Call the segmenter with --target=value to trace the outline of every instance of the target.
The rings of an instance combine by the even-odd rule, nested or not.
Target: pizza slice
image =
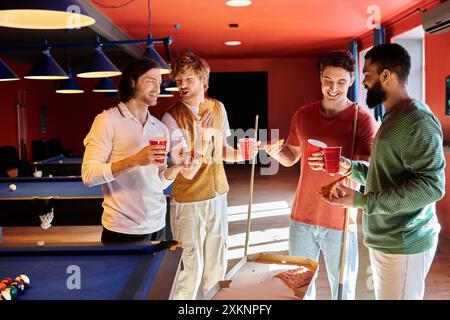
[[[294,290],[296,290],[303,286],[308,285],[312,281],[314,274],[311,270],[301,265],[299,268],[289,270],[278,273],[274,276],[279,278],[289,287]]]
[[[200,103],[199,108],[199,114],[201,117],[204,113],[204,112],[208,111],[211,113],[212,113],[215,105],[215,102],[212,100],[207,98],[202,102]]]
[[[330,199],[338,199],[342,197],[343,195],[342,191],[341,191],[336,188],[337,183],[338,183],[347,178],[347,176],[343,176],[338,179],[322,187],[319,193],[322,196],[326,197]]]
[[[271,147],[276,145],[283,146],[285,141],[284,139],[280,139],[276,141],[274,141],[262,142],[259,147],[259,150],[263,150],[267,152]]]

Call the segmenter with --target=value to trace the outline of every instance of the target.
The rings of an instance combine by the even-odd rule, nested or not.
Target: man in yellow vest
[[[174,104],[163,117],[162,121],[169,128],[171,140],[171,154],[174,161],[194,161],[195,165],[189,176],[178,175],[173,185],[171,211],[171,224],[174,238],[181,241],[183,249],[182,267],[177,284],[174,298],[192,300],[200,297],[208,292],[218,281],[224,279],[227,267],[226,246],[228,233],[227,210],[227,194],[229,187],[222,161],[235,162],[243,160],[241,152],[228,145],[226,137],[231,135],[226,112],[223,104],[217,100],[204,97],[208,86],[210,68],[205,60],[192,54],[179,57],[173,64],[171,76],[176,82],[180,95],[180,101]]]

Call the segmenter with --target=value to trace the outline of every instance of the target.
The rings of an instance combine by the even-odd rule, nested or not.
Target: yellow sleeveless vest
[[[192,180],[188,180],[179,174],[174,182],[171,196],[178,202],[190,202],[207,200],[213,198],[218,194],[222,194],[228,192],[229,188],[223,164],[222,152],[223,148],[223,137],[221,133],[220,136],[214,138],[214,150],[210,145],[206,151],[206,154],[202,161],[201,167]],[[176,121],[179,128],[184,130],[185,135],[184,137],[191,151],[194,146],[201,142],[199,127],[196,123],[197,120],[191,110],[178,100],[168,111]],[[207,110],[212,113],[214,120],[214,127],[217,132],[223,133],[223,116],[220,104],[217,100],[208,98],[200,105],[199,114],[201,115]]]

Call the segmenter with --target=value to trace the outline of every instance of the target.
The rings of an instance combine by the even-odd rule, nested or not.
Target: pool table
[[[70,175],[80,176],[81,172],[82,156],[67,156],[61,155],[58,156],[31,163],[33,170],[36,169],[42,171],[43,176],[49,176],[50,174],[54,176],[72,176]]]
[[[0,179],[0,226],[31,226],[40,224],[38,214],[49,212],[53,207],[54,213],[54,219],[52,225],[96,225],[101,224],[101,215],[103,210],[102,206],[103,198],[100,186],[86,187],[83,183],[80,177],[54,177],[52,178],[45,177],[41,178],[28,178]],[[16,190],[12,192],[9,188],[10,184],[16,184]]]
[[[41,170],[43,176],[49,176],[50,174],[53,176],[81,176],[81,168],[83,157],[81,156],[67,156],[62,155],[54,157],[35,162],[31,162],[30,165],[31,166],[30,171]],[[170,156],[167,156],[167,163],[171,164]]]
[[[16,300],[140,300],[153,299],[162,300],[171,299],[175,282],[177,278],[182,250],[176,241],[164,241],[159,243],[141,242],[122,244],[82,243],[54,243],[41,246],[17,245],[0,245],[0,278],[7,277],[14,278],[20,274],[26,274],[30,279],[30,285],[22,294],[18,296]]]
[[[50,212],[53,207],[54,217],[52,223],[53,226],[74,225],[101,225],[101,218],[103,210],[102,204],[103,200],[102,192],[100,186],[87,187],[83,184],[81,177],[53,177],[31,178],[27,177],[10,179],[6,178],[0,178],[0,241],[1,239],[1,226],[37,226],[41,223],[38,215]],[[166,234],[169,240],[172,237],[170,229],[170,218],[169,214],[170,206],[170,200],[169,195],[171,190],[171,186],[164,190],[167,203],[166,226]],[[14,192],[9,189],[10,184],[15,184],[17,188]]]

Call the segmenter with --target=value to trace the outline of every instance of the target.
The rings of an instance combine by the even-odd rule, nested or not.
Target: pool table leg
[[[165,232],[166,240],[172,240],[173,238],[170,221],[170,197],[168,196],[166,196],[166,225]]]

